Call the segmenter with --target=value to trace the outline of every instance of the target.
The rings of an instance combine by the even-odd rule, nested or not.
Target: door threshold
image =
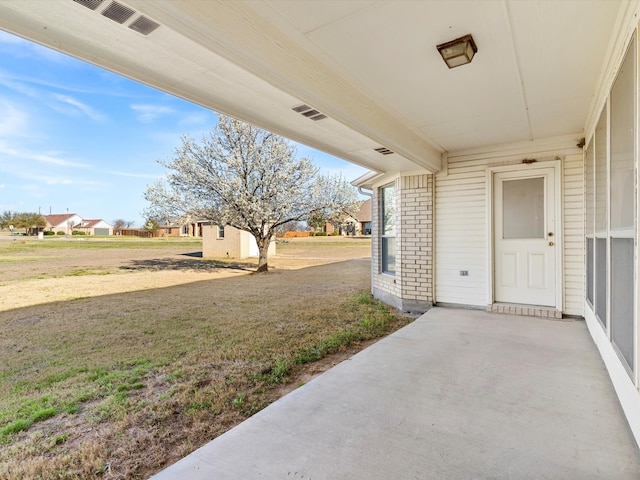
[[[562,312],[553,307],[533,305],[529,305],[506,303],[494,303],[487,306],[486,311],[492,313],[500,313],[524,316],[528,316],[544,318],[561,319],[563,318]]]

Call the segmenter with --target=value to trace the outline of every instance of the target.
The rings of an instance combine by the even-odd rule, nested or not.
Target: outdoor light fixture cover
[[[471,33],[455,40],[438,45],[437,48],[445,62],[450,69],[462,65],[469,63],[472,61],[474,55],[477,51],[477,47],[473,39]]]

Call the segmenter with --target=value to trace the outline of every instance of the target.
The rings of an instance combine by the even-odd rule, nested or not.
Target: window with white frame
[[[223,225],[219,225],[218,228],[217,238],[219,239],[223,239],[225,235],[225,228]]]
[[[396,270],[396,196],[395,185],[393,184],[381,188],[380,210],[381,214],[380,224],[381,226],[381,269],[382,273],[394,275]]]
[[[629,367],[633,370],[634,360],[634,305],[635,301],[634,290],[635,271],[634,266],[635,222],[635,207],[636,203],[635,190],[635,138],[637,134],[636,121],[636,52],[635,41],[632,41],[612,87],[610,96],[609,187],[609,207],[610,295],[610,328],[612,342]]]
[[[636,123],[637,94],[636,89],[636,40],[634,36],[627,51],[586,151],[585,163],[586,237],[586,299],[607,334],[628,371],[634,372],[635,344],[635,303],[636,207],[636,138],[638,130]]]

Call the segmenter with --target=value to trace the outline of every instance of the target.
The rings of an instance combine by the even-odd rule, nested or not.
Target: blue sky
[[[197,139],[214,126],[217,120],[216,114],[210,110],[145,86],[38,45],[0,31],[0,179],[0,211],[55,213],[76,213],[86,219],[103,219],[110,223],[120,218],[142,225],[142,213],[147,204],[143,197],[146,186],[163,177],[165,171],[156,160],[170,158],[182,135],[187,134]],[[310,158],[326,173],[342,173],[345,178],[352,180],[367,171],[361,167],[298,144],[298,156]]]

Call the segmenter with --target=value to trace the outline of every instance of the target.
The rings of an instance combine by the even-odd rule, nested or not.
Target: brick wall
[[[402,216],[400,221],[401,239],[401,269],[402,274],[401,289],[401,296],[406,307],[424,305],[431,306],[433,302],[433,175],[414,175],[400,178],[400,199]]]
[[[429,309],[433,303],[433,175],[410,175],[395,180],[396,194],[396,249],[396,275],[381,274],[380,229],[380,188],[375,189],[372,205],[372,218],[377,219],[373,222],[372,241],[372,292],[379,299],[404,311],[423,312]]]
[[[203,225],[203,257],[208,258],[242,258],[241,231],[231,227],[225,227],[224,238],[218,238],[218,225]]]

